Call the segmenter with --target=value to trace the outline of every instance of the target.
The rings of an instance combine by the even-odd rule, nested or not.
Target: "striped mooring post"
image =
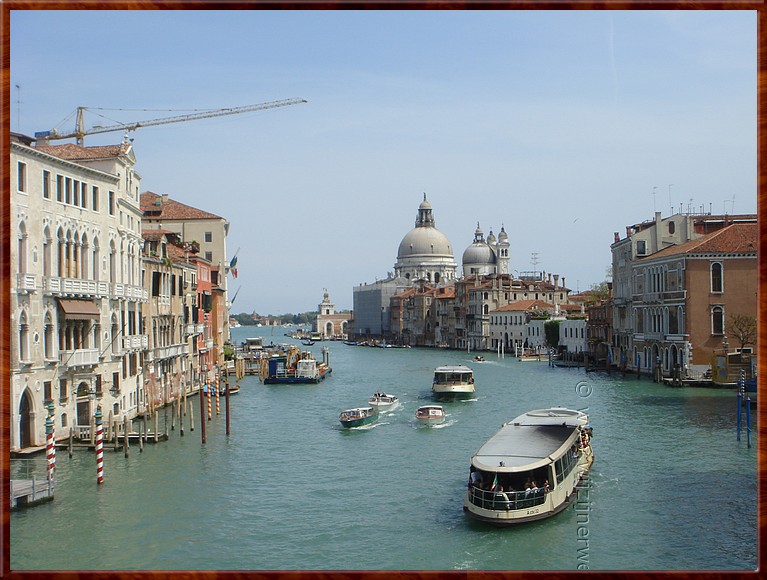
[[[103,475],[103,434],[102,415],[101,406],[98,406],[95,414],[96,436],[96,451],[97,473],[97,483],[102,484],[104,480]]]
[[[212,381],[206,386],[207,400],[207,414],[208,420],[212,420]]]
[[[220,405],[219,384],[219,378],[217,373],[215,380],[215,389],[216,411],[216,415],[220,415]]]
[[[54,421],[53,417],[54,413],[54,406],[52,402],[47,405],[48,414],[45,420],[46,442],[47,472],[47,476],[49,481],[53,479],[55,472],[55,448],[54,425]]]

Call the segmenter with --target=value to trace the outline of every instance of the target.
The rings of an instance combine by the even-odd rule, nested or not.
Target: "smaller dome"
[[[498,239],[501,243],[508,240],[508,236],[503,226],[502,227],[499,233]]]
[[[462,261],[464,268],[468,265],[491,265],[495,264],[496,260],[495,254],[491,248],[486,244],[481,242],[474,242],[463,253]]]
[[[496,239],[491,229],[487,237],[487,244],[489,245],[493,245],[496,243]]]

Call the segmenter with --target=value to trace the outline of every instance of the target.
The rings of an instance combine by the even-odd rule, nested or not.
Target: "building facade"
[[[226,240],[229,229],[228,220],[206,211],[181,203],[165,194],[159,195],[150,191],[141,193],[140,201],[143,212],[143,221],[148,228],[159,228],[175,232],[183,242],[199,245],[199,255],[212,264],[211,283],[217,294],[222,294],[221,299],[216,301],[216,306],[213,310],[214,339],[217,359],[223,361],[223,345],[230,340],[227,283],[227,275],[229,271]]]
[[[11,283],[11,418],[11,450],[42,445],[45,440],[45,418],[52,409],[55,437],[69,437],[70,431],[87,430],[97,407],[101,407],[105,421],[135,415],[143,398],[142,357],[148,343],[142,323],[142,308],[149,298],[141,280],[141,213],[139,205],[140,176],[135,170],[136,159],[130,143],[111,146],[83,147],[74,144],[33,147],[30,138],[11,136],[11,265],[16,274]]]
[[[348,333],[349,319],[349,315],[342,313],[336,313],[334,303],[330,300],[328,290],[324,289],[323,300],[318,306],[317,315],[314,325],[313,330],[319,334],[323,340],[332,339],[345,339]]]

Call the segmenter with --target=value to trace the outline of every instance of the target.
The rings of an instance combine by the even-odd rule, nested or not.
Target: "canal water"
[[[319,385],[262,385],[255,376],[240,381],[241,391],[231,399],[231,435],[226,437],[223,411],[207,423],[207,444],[201,445],[198,398],[193,398],[196,431],[171,431],[169,441],[130,450],[130,457],[106,448],[103,485],[97,486],[94,454],[84,451],[58,451],[55,501],[10,514],[10,569],[129,570],[395,570],[752,569],[757,566],[756,503],[757,489],[756,446],[736,439],[736,395],[730,390],[667,387],[641,379],[561,368],[484,353],[488,361],[474,364],[470,353],[430,349],[385,349],[348,346],[336,341],[308,346],[319,359],[322,344],[329,347],[332,376]],[[469,520],[461,510],[471,456],[503,423],[528,410],[558,405],[584,410],[590,415],[596,459],[577,505],[550,519],[498,530]],[[420,428],[414,421],[415,408],[429,402],[433,367],[444,364],[467,364],[475,370],[476,399],[446,404],[448,421],[439,428]],[[400,408],[369,427],[344,431],[336,419],[342,409],[362,405],[378,389],[400,396]],[[276,343],[290,342],[281,329],[244,327],[232,330],[235,343],[259,334]],[[39,475],[44,478],[44,462],[38,461]]]

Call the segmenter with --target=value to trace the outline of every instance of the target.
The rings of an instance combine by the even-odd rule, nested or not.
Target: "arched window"
[[[724,335],[724,311],[722,306],[714,306],[711,311],[712,325],[712,334],[717,335]]]
[[[43,251],[42,255],[43,263],[43,276],[51,276],[52,270],[52,241],[49,228],[46,226],[43,233]]]
[[[44,359],[53,359],[55,356],[54,352],[55,334],[55,330],[50,313],[45,316],[43,340],[44,342]]]
[[[723,265],[719,262],[713,262],[711,265],[711,292],[715,293],[719,293],[723,292]]]
[[[30,360],[29,329],[26,312],[22,311],[19,318],[18,334],[19,342],[19,360],[23,362]]]
[[[18,239],[18,257],[17,255],[18,264],[17,262],[18,272],[23,274],[27,272],[27,247],[28,235],[26,230],[26,226],[23,221],[19,226]]]

